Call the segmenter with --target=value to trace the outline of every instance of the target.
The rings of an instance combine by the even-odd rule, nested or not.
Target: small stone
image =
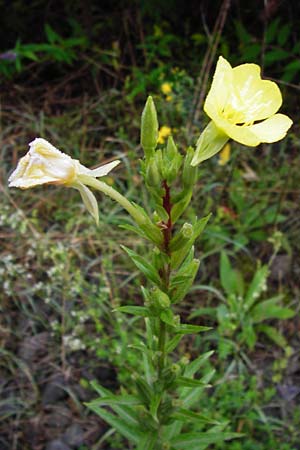
[[[64,428],[70,425],[72,418],[72,412],[67,408],[63,406],[59,405],[53,405],[52,407],[51,405],[51,410],[45,417],[44,422],[45,426],[50,427]]]
[[[285,277],[289,275],[291,268],[291,258],[289,255],[285,254],[280,254],[275,257],[270,269],[270,278],[275,281],[280,281],[284,279]]]
[[[72,447],[77,447],[83,444],[84,442],[84,432],[81,426],[77,424],[73,424],[69,427],[68,427],[62,438],[65,443]]]
[[[42,395],[42,405],[45,406],[49,404],[53,404],[60,400],[64,399],[67,395],[67,393],[65,389],[65,381],[63,376],[62,375],[58,375],[50,381],[46,386],[44,391]]]
[[[46,446],[45,450],[71,450],[71,448],[65,443],[59,439],[55,439],[55,440],[50,441]]]

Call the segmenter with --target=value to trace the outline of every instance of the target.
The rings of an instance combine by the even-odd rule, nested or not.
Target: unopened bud
[[[158,123],[156,109],[153,100],[151,96],[149,96],[146,102],[144,109],[142,113],[141,124],[141,144],[145,154],[146,158],[153,156],[157,144],[158,134]]]
[[[169,247],[171,251],[176,251],[183,247],[190,239],[193,235],[193,227],[192,225],[188,223],[184,223],[181,229],[178,233],[178,234],[173,237],[170,243]]]

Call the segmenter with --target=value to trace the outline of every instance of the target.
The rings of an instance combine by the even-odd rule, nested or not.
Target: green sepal
[[[210,158],[220,151],[224,146],[229,139],[229,137],[225,134],[215,125],[211,120],[201,134],[197,142],[195,154],[191,162],[191,166],[196,166],[202,162]]]

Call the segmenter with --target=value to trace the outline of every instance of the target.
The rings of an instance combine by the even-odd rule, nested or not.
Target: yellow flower
[[[26,155],[20,159],[16,169],[9,178],[9,187],[17,187],[23,189],[27,189],[38,185],[47,184],[63,185],[75,188],[79,190],[85,205],[98,223],[98,206],[94,195],[85,185],[83,179],[87,177],[97,178],[107,175],[120,161],[117,160],[94,169],[89,169],[84,166],[77,160],[73,159],[56,148],[46,140],[41,138],[37,138],[29,144],[30,149]]]
[[[220,55],[217,65],[211,88],[207,96],[204,106],[204,110],[220,130],[229,137],[242,144],[250,146],[256,146],[263,142],[268,143],[275,142],[283,138],[292,124],[291,119],[285,115],[281,114],[276,114],[282,103],[282,97],[279,89],[275,82],[267,80],[262,80],[260,73],[261,71],[259,66],[254,64],[243,64],[234,68]]]
[[[219,161],[218,164],[222,166],[226,165],[227,163],[230,159],[231,151],[231,147],[229,143],[227,143],[223,148],[220,153],[219,157]]]
[[[166,101],[169,102],[173,100],[173,96],[172,95],[168,95],[167,97],[166,95]]]
[[[161,91],[164,93],[162,94],[169,95],[172,91],[172,85],[168,82],[164,82],[161,86]]]
[[[164,143],[166,138],[171,134],[171,128],[167,126],[162,126],[159,130],[158,137],[157,143],[162,144]]]

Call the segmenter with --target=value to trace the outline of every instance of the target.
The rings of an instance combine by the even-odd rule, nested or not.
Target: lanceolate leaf
[[[258,323],[263,321],[267,319],[287,319],[292,317],[296,314],[294,311],[288,308],[277,305],[280,298],[276,297],[264,301],[257,304],[251,311],[251,318],[254,323]]]
[[[122,306],[114,309],[113,312],[116,311],[133,315],[138,316],[144,317],[148,317],[151,315],[149,310],[148,309],[148,308],[140,306],[133,306],[129,305],[127,306]]]
[[[261,324],[257,326],[257,331],[260,332],[264,333],[265,335],[279,346],[284,349],[288,346],[287,342],[285,338],[275,327],[263,324]]]
[[[201,326],[195,325],[183,324],[176,328],[175,332],[179,334],[196,334],[200,332],[203,332],[208,331],[212,329],[211,327]]]
[[[127,420],[122,419],[102,408],[95,405],[91,405],[90,408],[91,409],[104,420],[112,427],[116,429],[122,436],[136,444],[140,442],[143,437],[143,434],[140,429],[129,424]]]
[[[252,280],[247,292],[245,299],[245,306],[248,311],[256,301],[265,287],[268,274],[268,266],[263,266],[257,270]]]
[[[192,377],[200,368],[210,357],[214,352],[215,351],[210,351],[201,355],[186,366],[185,371],[184,373],[186,377]]]
[[[204,450],[210,445],[237,438],[244,436],[240,433],[222,432],[217,433],[207,431],[209,432],[189,433],[183,433],[171,440],[171,444],[174,449],[185,450]]]
[[[122,245],[121,247],[129,256],[132,260],[136,266],[146,277],[148,279],[158,286],[160,286],[161,282],[159,275],[153,266],[142,257],[132,250]]]

